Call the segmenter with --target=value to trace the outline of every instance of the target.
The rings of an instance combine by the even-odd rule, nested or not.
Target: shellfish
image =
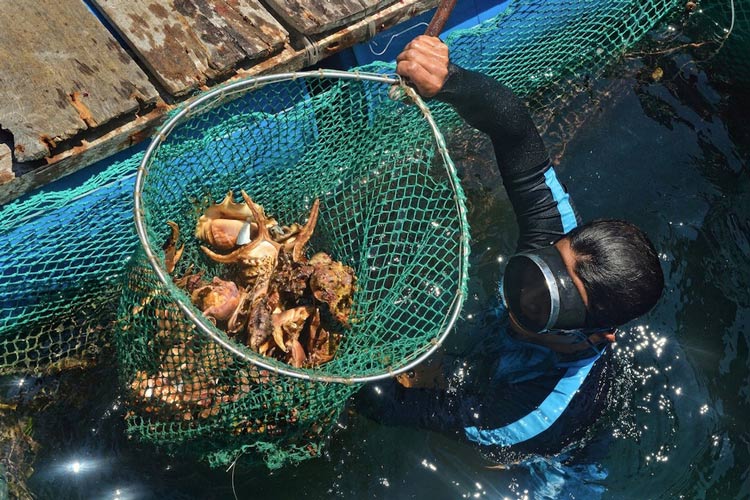
[[[231,281],[226,281],[214,276],[211,283],[200,287],[194,290],[191,295],[191,300],[196,307],[200,308],[205,316],[214,320],[213,322],[224,323],[230,319],[238,308],[241,296],[240,291],[235,283]]]
[[[232,192],[228,191],[222,202],[210,205],[199,218],[196,225],[195,236],[217,250],[222,251],[229,251],[240,245],[247,243],[253,235],[257,233],[257,220],[247,202],[243,203],[234,202]],[[278,225],[274,219],[264,219],[266,223],[274,227]],[[253,204],[256,211],[263,214],[263,208],[259,205]]]
[[[177,284],[191,295],[191,301],[215,324],[258,353],[275,357],[296,367],[320,365],[332,359],[341,336],[321,325],[321,304],[325,305],[331,317],[348,327],[356,278],[352,269],[320,251],[308,259],[304,252],[317,224],[320,204],[318,198],[314,201],[304,226],[296,223],[282,227],[242,190],[243,204],[235,203],[230,190],[222,202],[211,205],[200,218],[196,228],[196,236],[202,242],[201,249],[211,260],[230,266],[227,274],[207,282],[202,280],[203,273],[191,274],[192,264],[181,278],[173,278]],[[171,268],[182,251],[175,246],[180,232],[175,224],[170,224],[172,234],[165,245],[165,251],[176,258],[170,259]],[[246,241],[244,233],[253,235]]]
[[[352,303],[355,287],[355,275],[352,268],[332,259],[329,255],[323,252],[318,252],[308,262],[314,269],[309,281],[310,287],[315,298],[319,301],[327,304],[332,315],[341,323],[348,327],[352,307]]]

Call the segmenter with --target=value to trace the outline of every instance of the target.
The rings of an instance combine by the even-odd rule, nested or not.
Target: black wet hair
[[[588,296],[588,327],[612,327],[619,326],[646,313],[657,303],[664,289],[664,277],[656,250],[644,232],[629,222],[613,219],[599,219],[577,227],[566,235],[576,258],[574,270],[583,283]]]

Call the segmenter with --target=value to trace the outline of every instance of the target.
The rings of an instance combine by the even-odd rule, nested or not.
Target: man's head
[[[536,332],[559,329],[612,328],[621,325],[645,313],[653,307],[662,293],[664,282],[659,260],[653,246],[643,232],[630,223],[618,220],[597,220],[574,229],[552,246],[514,255],[506,267],[502,291],[513,320],[526,331]]]
[[[658,256],[653,245],[643,232],[631,223],[621,220],[603,219],[593,221],[578,227],[565,236],[573,255],[573,279],[581,283],[585,292],[589,326],[598,327],[619,326],[648,312],[660,298],[664,287],[664,279]]]

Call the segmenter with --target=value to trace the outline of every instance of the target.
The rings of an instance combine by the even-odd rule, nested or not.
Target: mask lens
[[[544,330],[547,326],[551,310],[551,298],[543,272],[531,259],[522,255],[518,255],[511,259],[506,268],[503,280],[503,291],[509,308],[518,322],[526,329],[536,332]]]

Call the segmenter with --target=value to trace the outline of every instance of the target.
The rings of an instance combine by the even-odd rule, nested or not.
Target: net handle
[[[441,33],[456,3],[456,0],[441,0],[438,5],[436,11],[431,20],[424,34],[428,36],[436,37]]]

